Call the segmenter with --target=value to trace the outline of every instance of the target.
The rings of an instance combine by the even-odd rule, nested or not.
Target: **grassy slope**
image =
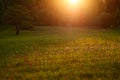
[[[120,40],[120,36],[119,30],[85,30],[81,29],[65,28],[56,28],[44,27],[46,28],[41,28],[36,31],[22,31],[21,35],[19,36],[15,36],[13,31],[2,31],[0,34],[1,39],[0,40],[0,52],[1,57],[0,58],[1,59],[0,66],[0,71],[1,79],[4,80],[4,79],[9,80],[7,79],[18,80],[34,79],[43,80],[74,80],[72,79],[79,80],[109,80],[119,80],[120,78],[120,69]]]

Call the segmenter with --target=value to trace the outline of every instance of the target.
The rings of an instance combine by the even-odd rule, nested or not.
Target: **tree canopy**
[[[56,0],[0,0],[0,18],[9,12],[9,14],[14,15],[17,17],[15,18],[21,17],[24,18],[26,16],[26,17],[29,15],[23,15],[24,14],[22,13],[27,14],[25,13],[29,11],[29,13],[36,19],[33,22],[38,25],[65,25],[71,23],[70,18],[71,17],[67,11],[66,9],[65,11],[65,6],[61,6],[58,8],[59,5],[57,4]],[[77,19],[76,23],[74,20],[74,25],[79,25],[77,26],[84,25],[88,25],[96,26],[96,25],[103,28],[103,24],[104,25],[109,28],[110,28],[111,24],[112,26],[113,24],[114,28],[119,28],[120,18],[120,8],[119,3],[120,5],[120,0],[85,0],[88,1],[89,7],[90,5],[89,9],[85,10],[79,10],[77,14]],[[19,5],[19,7],[22,6],[22,10],[19,10],[18,6],[14,6],[16,5]],[[91,12],[86,12],[89,10]],[[13,14],[12,11],[16,13]],[[20,12],[22,14],[20,17]],[[0,21],[2,24],[1,20]],[[24,6],[24,10],[23,8]],[[10,9],[11,8],[13,9]],[[7,13],[6,12],[7,10]]]
[[[26,27],[30,26],[28,27],[32,26],[32,22],[34,19],[29,10],[25,8],[23,7],[25,6],[19,5],[16,5],[12,6],[5,10],[3,17],[3,22],[7,23],[8,24],[16,26],[16,34],[18,35],[21,28],[24,26],[25,29]]]

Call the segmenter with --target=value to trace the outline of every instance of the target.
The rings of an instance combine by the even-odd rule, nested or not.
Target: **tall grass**
[[[0,56],[1,54],[0,61],[0,79],[5,80],[74,80],[120,80],[120,48],[120,41],[119,30],[82,30],[78,28],[72,29],[67,30],[66,28],[50,28],[46,27],[48,28],[40,28],[39,31],[22,31],[20,36],[18,36],[12,35],[15,33],[11,31],[1,32],[0,35],[1,36],[0,43]],[[11,35],[8,34],[13,34]]]

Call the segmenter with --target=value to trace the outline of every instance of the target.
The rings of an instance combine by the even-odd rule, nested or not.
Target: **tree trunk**
[[[19,35],[20,31],[19,27],[17,25],[16,27],[16,35]]]

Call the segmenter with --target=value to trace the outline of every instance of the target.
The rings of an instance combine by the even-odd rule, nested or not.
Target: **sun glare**
[[[82,5],[86,4],[85,0],[66,0],[68,5],[76,7],[84,6]]]
[[[74,5],[78,4],[79,0],[69,0],[69,2],[73,5]]]

